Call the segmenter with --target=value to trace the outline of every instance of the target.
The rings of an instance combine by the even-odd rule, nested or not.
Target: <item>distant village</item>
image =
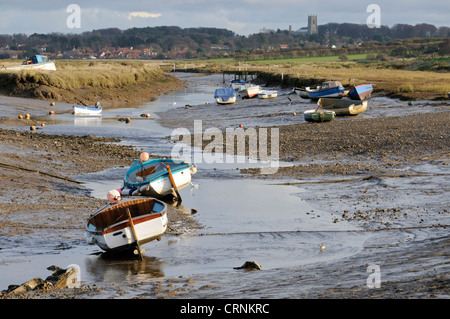
[[[45,55],[50,59],[172,59],[213,58],[264,54],[270,57],[283,56],[319,56],[325,54],[345,54],[365,52],[372,50],[361,47],[376,45],[382,53],[400,46],[404,52],[405,40],[415,38],[427,39],[434,38],[447,39],[450,35],[450,27],[437,27],[427,24],[408,25],[400,24],[392,27],[382,26],[376,30],[363,25],[344,23],[330,23],[318,26],[317,15],[309,15],[307,26],[296,30],[290,24],[288,30],[273,30],[264,28],[258,33],[243,37],[225,29],[209,28],[182,28],[174,26],[149,27],[120,30],[115,28],[95,30],[81,34],[33,34],[29,36],[23,34],[7,35],[0,35],[0,59],[26,59],[34,55]],[[430,52],[438,50],[438,42],[427,48]],[[414,48],[407,53],[421,54],[420,49]],[[405,43],[409,48],[416,43],[420,46],[420,41]],[[448,49],[446,43],[445,53]]]

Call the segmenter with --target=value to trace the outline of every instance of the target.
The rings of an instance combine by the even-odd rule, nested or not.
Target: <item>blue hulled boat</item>
[[[330,82],[326,82],[322,83],[321,87],[317,89],[314,89],[306,88],[306,91],[310,99],[317,100],[320,98],[324,97],[328,97],[341,98],[344,94],[344,88],[340,82],[338,81],[328,81]]]
[[[373,90],[373,88],[372,84],[365,84],[361,85],[358,85],[356,86],[348,92],[348,97],[352,99],[353,100],[363,100],[371,94]]]
[[[196,173],[196,167],[181,160],[169,159],[151,159],[144,161],[137,159],[132,164],[126,173],[123,182],[123,187],[121,190],[121,196],[140,196],[138,195],[157,197],[162,197],[172,193],[174,189],[181,189],[187,186],[191,183],[191,174]]]

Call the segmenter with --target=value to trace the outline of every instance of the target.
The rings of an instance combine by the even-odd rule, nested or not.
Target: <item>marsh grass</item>
[[[9,85],[31,83],[39,85],[46,85],[57,88],[72,91],[87,87],[100,88],[118,88],[126,86],[150,81],[159,77],[163,76],[163,72],[156,63],[133,62],[109,61],[101,62],[79,61],[72,61],[68,62],[62,61],[57,61],[56,64],[57,71],[34,70],[22,70],[18,71],[0,70],[0,79],[4,85]]]
[[[35,70],[16,70],[0,69],[0,92],[3,94],[67,102],[88,104],[100,100],[113,103],[117,102],[148,101],[156,96],[169,90],[182,87],[181,81],[172,76],[166,74],[160,67],[160,63],[149,61],[109,60],[96,61],[78,60],[63,61],[58,60],[55,63],[57,71]]]

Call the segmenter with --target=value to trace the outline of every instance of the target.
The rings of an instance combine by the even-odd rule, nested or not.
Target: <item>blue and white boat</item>
[[[241,88],[242,85],[249,85],[250,83],[241,79],[235,79],[230,82],[230,86],[228,86],[232,88],[236,91]]]
[[[237,95],[236,91],[232,88],[221,88],[215,90],[214,98],[215,98],[217,103],[220,104],[232,104],[236,102]]]
[[[101,105],[97,102],[96,103],[93,107],[86,106],[82,106],[74,105],[73,108],[73,114],[76,115],[101,115],[102,111],[102,109]]]
[[[41,55],[37,55],[33,56],[29,59],[23,62],[22,65],[6,67],[5,69],[12,70],[36,69],[56,71],[56,67],[54,62],[53,61],[49,61],[47,56]]]
[[[363,100],[371,94],[373,90],[373,88],[372,84],[361,84],[363,85],[358,85],[353,87],[348,93],[348,97],[353,100]]]
[[[310,99],[317,100],[320,98],[325,97],[330,97],[341,98],[344,94],[344,88],[340,82],[338,81],[331,81],[327,82],[323,82],[319,89],[314,89],[306,88],[306,91]]]
[[[175,191],[187,187],[191,182],[191,175],[196,173],[196,167],[181,160],[171,159],[163,159],[151,159],[144,161],[139,159],[135,160],[125,174],[121,191],[121,196],[140,196],[163,197],[170,194],[176,195]]]

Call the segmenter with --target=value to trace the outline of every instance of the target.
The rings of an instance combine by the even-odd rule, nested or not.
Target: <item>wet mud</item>
[[[196,196],[187,198],[183,208],[169,206],[169,231],[144,261],[110,259],[106,256],[94,256],[93,266],[86,266],[96,278],[77,288],[46,292],[31,292],[22,296],[29,298],[288,298],[449,298],[450,271],[448,227],[450,223],[448,194],[449,134],[448,124],[449,116],[448,102],[416,102],[411,109],[398,101],[377,97],[370,101],[371,107],[363,116],[338,118],[330,123],[306,124],[302,117],[302,111],[315,106],[287,91],[271,101],[249,100],[225,107],[214,105],[209,96],[202,104],[182,106],[158,114],[158,123],[169,129],[184,127],[193,132],[193,120],[202,120],[203,128],[216,127],[222,130],[228,127],[278,127],[280,134],[280,160],[284,161],[275,174],[262,174],[259,168],[239,168],[232,174],[223,172],[219,163],[199,173],[198,184],[211,188],[226,180],[230,191],[240,183],[286,187],[293,205],[299,200],[307,205],[293,212],[279,211],[280,220],[263,231],[264,219],[247,210],[250,221],[243,220],[242,228],[231,226],[228,232],[214,224],[214,219],[227,218],[218,208],[206,216],[204,206],[195,206],[199,213],[193,215],[189,206]],[[27,127],[34,123],[16,119],[17,103],[10,116],[1,119],[1,135],[0,170],[2,174],[0,213],[0,248],[5,257],[0,263],[7,263],[16,256],[16,263],[30,255],[66,251],[87,255],[86,247],[81,244],[84,222],[93,209],[104,204],[105,200],[92,196],[92,191],[79,182],[79,175],[125,168],[136,158],[141,150],[112,138],[102,138],[90,135],[77,137],[29,132]],[[221,85],[217,78],[188,78],[189,86],[204,85]],[[373,264],[380,268],[381,285],[372,289],[369,280]],[[247,260],[253,260],[261,265],[261,271],[246,271],[238,268]],[[200,269],[191,273],[177,272],[184,264],[194,263]],[[38,248],[32,242],[42,236],[52,239],[51,244]],[[238,246],[250,246],[253,241],[254,255],[250,256]],[[174,270],[168,274],[164,264],[174,263]],[[219,258],[231,260],[234,264],[223,266]],[[272,211],[265,211],[260,216],[273,216]],[[157,253],[168,249],[173,252],[167,255]],[[265,186],[253,187],[264,192]],[[267,256],[268,252],[275,254],[272,259]],[[28,279],[39,276],[31,273]]]

